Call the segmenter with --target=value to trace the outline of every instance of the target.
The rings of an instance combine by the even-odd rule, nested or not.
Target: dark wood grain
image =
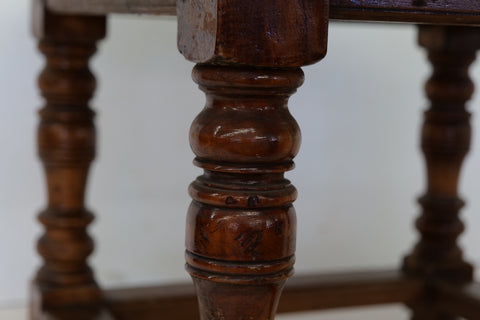
[[[178,49],[188,60],[198,63],[233,64],[251,65],[265,67],[293,67],[307,65],[318,61],[325,56],[327,47],[328,5],[326,0],[307,1],[301,0],[282,1],[270,0],[257,1],[233,0],[199,0],[197,1],[179,1],[177,6],[178,20]]]
[[[52,11],[64,13],[89,14],[125,13],[145,14],[166,15],[176,15],[176,0],[46,0],[48,6]]]
[[[356,21],[399,22],[459,25],[480,25],[480,3],[474,0],[375,0],[330,0],[330,19],[335,20]],[[131,13],[176,15],[176,6],[174,0],[98,0],[48,0],[48,4],[51,9],[59,12],[104,14],[109,13]]]
[[[392,22],[406,22],[417,23],[461,25],[480,25],[480,2],[475,0],[465,0],[461,1],[453,0],[330,0],[330,18],[338,20],[359,21]]]
[[[241,319],[260,320],[273,319],[285,281],[293,274],[296,228],[296,216],[292,204],[296,197],[296,190],[284,176],[284,172],[293,168],[293,160],[300,147],[300,129],[288,110],[288,99],[303,82],[303,72],[298,66],[316,62],[326,54],[328,7],[326,0],[304,2],[300,0],[288,1],[199,0],[178,2],[178,49],[188,60],[199,63],[193,70],[193,78],[207,97],[207,104],[193,122],[190,131],[190,145],[196,157],[195,164],[205,170],[190,186],[189,192],[193,200],[187,215],[186,246],[187,269],[193,278],[199,303],[201,320],[222,319]]]
[[[333,0],[330,4],[334,7],[356,8],[382,10],[396,10],[406,12],[413,10],[420,11],[459,13],[471,14],[476,12],[480,12],[480,4],[475,0],[398,0]]]
[[[93,218],[92,213],[84,205],[85,191],[89,166],[95,155],[95,130],[93,122],[94,112],[88,107],[95,88],[95,79],[88,66],[89,60],[96,50],[95,43],[105,35],[105,17],[67,16],[53,14],[44,8],[41,1],[37,1],[35,15],[36,26],[35,33],[39,40],[39,49],[46,58],[46,64],[38,79],[39,88],[45,100],[45,104],[39,113],[41,118],[38,130],[38,152],[45,170],[48,197],[46,209],[40,213],[39,219],[45,228],[45,232],[38,241],[37,247],[44,263],[37,273],[34,281],[35,301],[39,309],[82,304],[97,304],[101,299],[101,292],[86,260],[93,250],[93,242],[86,230]]]

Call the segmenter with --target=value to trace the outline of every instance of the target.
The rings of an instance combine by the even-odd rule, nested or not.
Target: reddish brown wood
[[[291,169],[300,145],[300,131],[287,106],[288,97],[303,83],[303,71],[296,67],[317,61],[325,55],[327,34],[328,10],[327,0],[308,2],[297,0],[286,3],[275,1],[249,1],[202,0],[178,2],[178,47],[188,60],[209,64],[198,65],[194,68],[193,77],[207,96],[207,104],[190,128],[190,144],[197,158],[194,163],[204,169],[204,174],[191,184],[189,191],[193,199],[187,218],[186,247],[187,269],[193,277],[199,302],[201,320],[220,319],[273,319],[285,280],[293,274],[296,219],[292,203],[296,197],[296,190],[284,176],[284,172]]]
[[[297,124],[288,112],[287,99],[303,81],[303,74],[300,69],[280,69],[258,68],[262,66],[275,67],[297,66],[318,60],[326,53],[327,3],[322,1],[307,5],[299,1],[280,6],[270,1],[228,3],[220,1],[179,2],[179,27],[178,46],[186,58],[196,62],[224,64],[251,64],[256,68],[245,67],[196,65],[193,76],[207,96],[207,105],[192,125],[189,139],[196,157],[196,164],[206,171],[190,187],[190,194],[194,200],[190,207],[187,220],[186,247],[187,269],[193,277],[198,296],[201,319],[273,319],[283,285],[293,270],[295,242],[295,213],[291,204],[296,199],[296,190],[282,174],[292,168],[292,160],[299,148],[300,134]],[[297,22],[290,28],[291,21]]]
[[[296,312],[308,310],[320,310],[349,307],[375,305],[398,303],[405,303],[409,301],[416,300],[424,294],[424,285],[422,281],[416,278],[406,276],[399,271],[389,270],[379,270],[377,271],[341,273],[310,274],[301,276],[296,276],[289,280],[281,299],[278,310],[279,313],[288,312]]]
[[[453,25],[480,25],[480,3],[474,0],[351,0],[330,0],[330,20],[367,21],[388,21]],[[104,14],[109,13],[131,13],[176,15],[176,5],[174,0],[97,0],[93,1],[85,0],[48,0],[48,7],[59,12]]]
[[[475,0],[330,0],[330,18],[339,20],[368,21],[404,22],[436,24],[451,25],[480,25],[480,2]]]
[[[408,277],[397,271],[390,271],[381,270],[370,272],[296,275],[288,281],[279,303],[278,313],[329,309],[334,308],[378,304],[401,303],[417,299],[423,292],[424,285],[420,280]],[[190,320],[199,319],[193,285],[184,285],[173,285],[139,288],[108,290],[105,294],[110,309],[118,320],[153,320],[158,319],[158,315],[179,320]]]
[[[100,301],[101,294],[87,260],[93,249],[93,242],[85,230],[93,218],[93,214],[84,207],[84,196],[89,166],[95,155],[95,130],[93,122],[94,112],[87,106],[95,88],[95,79],[88,67],[89,59],[95,51],[95,43],[105,35],[105,17],[64,16],[53,14],[44,9],[41,2],[37,2],[35,15],[36,26],[35,33],[39,39],[39,48],[46,58],[46,65],[39,77],[39,86],[46,103],[40,111],[41,120],[38,130],[38,151],[44,166],[47,180],[48,200],[47,208],[40,213],[39,219],[45,228],[45,232],[38,242],[38,251],[43,259],[43,265],[37,273],[34,282],[35,297],[34,302],[38,310],[60,306],[87,303],[94,304]]]
[[[422,276],[428,280],[441,279],[457,282],[471,281],[473,270],[471,265],[464,261],[462,251],[456,242],[465,227],[459,218],[459,211],[464,204],[458,195],[458,183],[463,160],[469,149],[471,132],[469,120],[471,115],[465,110],[465,105],[472,95],[474,88],[468,73],[469,66],[474,61],[476,52],[480,45],[480,31],[474,28],[454,27],[442,27],[420,26],[419,43],[428,50],[428,57],[433,66],[433,73],[426,85],[426,92],[432,106],[425,113],[425,120],[422,130],[422,149],[425,155],[427,172],[427,189],[425,194],[419,201],[424,211],[418,219],[416,225],[421,237],[413,252],[405,259],[404,270],[409,274]],[[442,311],[433,311],[431,305],[435,303],[431,295],[427,295],[423,301],[417,302],[412,305],[415,311],[414,319],[455,319]]]
[[[190,144],[197,157],[194,163],[205,169],[205,173],[192,183],[189,190],[193,200],[188,213],[186,239],[187,269],[193,277],[197,291],[202,319],[272,319],[285,281],[292,273],[294,260],[296,219],[292,203],[296,197],[296,190],[282,174],[293,167],[292,160],[300,146],[300,130],[287,109],[287,99],[303,81],[303,72],[299,69],[267,69],[196,65],[192,76],[207,96],[207,105],[191,125]]]
[[[331,6],[336,7],[353,8],[366,10],[369,9],[374,9],[379,11],[386,10],[402,12],[406,15],[413,10],[420,11],[439,12],[445,15],[448,13],[480,14],[480,4],[474,0],[395,0],[330,0]]]
[[[328,2],[324,0],[309,1],[301,0],[282,1],[268,0],[261,1],[243,0],[199,0],[197,1],[178,1],[178,48],[183,55],[191,61],[199,63],[221,63],[231,64],[236,63],[267,67],[284,67],[301,66],[316,62],[325,56],[327,46]]]
[[[176,0],[46,0],[48,8],[54,12],[76,14],[97,14],[120,13],[153,14],[166,15],[176,15]]]

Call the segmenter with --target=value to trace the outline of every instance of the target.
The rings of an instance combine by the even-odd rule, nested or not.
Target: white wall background
[[[330,31],[328,56],[321,63],[305,68],[306,82],[291,100],[291,110],[302,128],[303,142],[296,169],[288,175],[300,191],[296,205],[299,223],[296,272],[378,268],[396,266],[415,240],[412,222],[418,211],[415,201],[423,186],[422,160],[417,148],[421,113],[426,104],[420,88],[429,71],[423,52],[415,45],[415,30],[412,26],[332,23]],[[183,268],[184,217],[189,200],[186,191],[187,184],[201,171],[191,165],[192,158],[187,139],[188,125],[203,106],[204,97],[189,78],[192,66],[176,50],[176,21],[172,18],[113,16],[109,21],[109,38],[101,44],[92,66],[99,79],[99,91],[92,104],[98,112],[99,155],[91,174],[88,202],[98,217],[90,232],[98,242],[92,261],[102,285],[109,287],[189,280]],[[0,143],[2,151],[0,163],[0,306],[24,305],[26,301],[28,282],[39,263],[34,244],[41,231],[34,217],[45,203],[41,168],[35,154],[36,111],[41,104],[34,82],[43,62],[29,31],[29,1],[3,0],[0,12]],[[480,188],[480,140],[475,138],[472,152],[466,162],[461,192],[469,202],[462,215],[470,225],[462,241],[471,261],[480,263],[480,232],[480,198],[477,193]],[[365,315],[365,319],[388,317],[405,318],[404,310],[389,309]],[[358,319],[358,313],[343,314],[342,319]],[[480,69],[475,67],[471,75],[478,78]],[[478,117],[474,117],[474,128],[479,128]],[[480,105],[477,98],[471,105]]]

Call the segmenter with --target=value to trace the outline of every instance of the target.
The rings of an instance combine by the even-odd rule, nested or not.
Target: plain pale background
[[[412,221],[419,211],[415,201],[423,189],[423,161],[417,148],[420,119],[426,104],[421,88],[429,72],[423,51],[416,47],[414,26],[331,23],[329,39],[329,53],[323,62],[305,68],[306,82],[291,99],[290,109],[302,128],[303,140],[301,151],[296,160],[297,168],[287,175],[300,191],[296,206],[298,216],[297,273],[393,267],[399,265],[402,256],[409,251],[415,240]],[[183,267],[184,218],[189,201],[185,187],[201,172],[190,163],[193,157],[188,145],[187,135],[189,124],[205,103],[203,95],[190,79],[191,65],[176,50],[176,23],[174,18],[114,16],[109,20],[109,38],[101,43],[91,67],[99,78],[99,91],[91,105],[97,110],[99,153],[93,166],[88,195],[88,205],[98,216],[90,231],[97,242],[96,251],[91,260],[101,284],[106,287],[189,281]],[[2,151],[0,164],[0,307],[22,307],[26,303],[28,282],[39,263],[34,244],[41,231],[34,217],[45,203],[41,167],[36,157],[35,142],[36,111],[42,104],[35,86],[35,79],[43,64],[30,34],[28,1],[3,0],[0,12],[0,144]],[[480,262],[480,233],[472,230],[480,230],[480,154],[480,139],[474,138],[471,153],[464,168],[461,193],[469,202],[462,215],[470,226],[461,241],[471,261]],[[384,308],[376,311],[342,313],[339,319],[406,318],[402,308]],[[478,77],[480,70],[476,65],[471,75]],[[473,117],[474,133],[478,126],[478,117]],[[480,105],[475,99],[471,105]]]

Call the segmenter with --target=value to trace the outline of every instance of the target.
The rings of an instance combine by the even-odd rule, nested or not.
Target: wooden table
[[[470,145],[471,130],[465,105],[473,93],[473,84],[468,75],[468,70],[480,46],[480,2],[472,0],[397,0],[288,0],[179,0],[177,4],[170,0],[34,0],[34,30],[47,63],[39,78],[39,86],[45,100],[38,132],[38,149],[45,169],[48,189],[48,207],[38,216],[46,231],[37,244],[43,263],[32,284],[31,319],[201,319],[206,320],[273,319],[275,311],[288,312],[391,303],[406,303],[416,320],[480,319],[480,286],[474,282],[472,265],[465,261],[456,240],[464,228],[458,214],[463,204],[457,193],[461,165]],[[293,204],[298,192],[283,174],[293,168],[293,160],[299,148],[300,134],[298,125],[288,111],[288,99],[303,82],[302,66],[320,61],[327,54],[328,22],[333,19],[387,22],[405,22],[419,24],[419,44],[426,49],[434,71],[424,87],[431,106],[425,113],[421,144],[427,166],[427,189],[419,201],[423,211],[416,224],[421,239],[397,270],[339,274],[315,274],[293,278],[283,290],[286,280],[293,275],[296,220]],[[191,125],[190,140],[196,165],[205,170],[190,186],[189,191],[193,200],[187,215],[186,244],[187,270],[192,276],[196,290],[189,284],[110,290],[100,289],[86,260],[93,250],[93,242],[85,230],[94,217],[84,206],[84,195],[89,166],[95,155],[95,128],[89,102],[95,89],[95,79],[87,66],[98,41],[105,37],[106,14],[113,13],[178,14],[178,48],[186,58],[197,63],[192,77],[207,97],[207,104]]]

